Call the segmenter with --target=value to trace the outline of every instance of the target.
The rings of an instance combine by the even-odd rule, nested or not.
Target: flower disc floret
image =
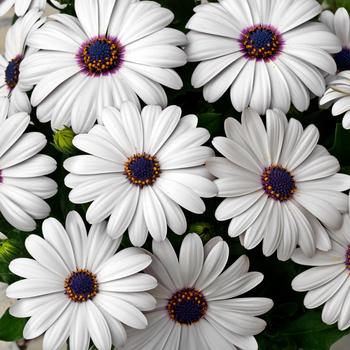
[[[97,295],[98,289],[98,283],[96,277],[96,275],[89,271],[85,269],[78,269],[73,272],[66,278],[64,286],[65,287],[65,291],[70,300],[80,303],[85,302],[92,299]]]
[[[18,82],[19,76],[20,71],[19,70],[20,64],[23,58],[23,56],[22,55],[18,55],[10,61],[9,62],[6,68],[5,73],[5,80],[7,85],[10,90],[13,90],[16,86]]]
[[[350,270],[350,245],[349,245],[347,250],[346,253],[345,260],[345,264],[348,270]]]
[[[138,186],[142,188],[145,186],[152,185],[157,179],[160,175],[160,171],[161,172],[159,163],[156,157],[145,153],[136,154],[128,158],[125,164],[124,169],[125,174],[129,181],[133,184]]]
[[[267,195],[271,198],[282,202],[290,199],[296,191],[296,187],[294,179],[290,172],[286,169],[279,165],[273,165],[264,169],[261,179],[264,190]]]
[[[247,28],[242,31],[241,36],[239,41],[241,46],[242,51],[248,59],[255,59],[268,61],[272,59],[280,53],[283,47],[283,40],[281,34],[274,28],[270,25],[265,25],[259,24]]]
[[[77,59],[80,65],[86,74],[92,76],[98,76],[112,74],[116,72],[122,65],[124,54],[124,48],[121,44],[118,39],[110,36],[98,36],[83,43],[77,55]]]
[[[199,291],[193,288],[186,288],[176,292],[176,293],[172,296],[167,305],[167,310],[170,318],[174,321],[181,324],[190,325],[197,322],[204,317],[207,311],[208,307],[207,301],[201,291]]]

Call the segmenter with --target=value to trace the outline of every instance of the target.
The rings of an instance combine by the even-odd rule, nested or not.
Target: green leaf
[[[197,126],[206,128],[212,136],[215,135],[223,134],[224,117],[220,113],[212,112],[208,112],[204,113],[198,114],[199,125]]]
[[[29,257],[25,247],[25,240],[28,236],[28,233],[25,233],[18,230],[13,230],[6,233],[8,240],[2,241],[3,245],[0,245],[0,281],[10,284],[18,280],[20,278],[9,271],[8,267],[10,261],[16,258],[23,257]]]
[[[185,26],[188,20],[189,20],[193,13],[193,8],[200,3],[196,0],[159,0],[158,2],[164,7],[169,9],[173,12],[175,16],[173,21],[172,26],[183,31],[185,30]]]
[[[8,263],[1,261],[0,264],[0,281],[5,283],[10,284],[18,280],[18,277],[11,272],[10,271],[8,268]]]
[[[320,2],[322,5],[330,10],[335,11],[339,8],[342,7],[346,8],[349,12],[350,10],[350,4],[349,0],[319,0],[319,4]]]
[[[9,231],[12,231],[14,229],[4,218],[0,213],[0,232],[1,232],[7,236]]]
[[[333,147],[329,150],[331,154],[335,156],[339,161],[343,167],[346,166],[350,165],[350,151],[349,153],[350,145],[350,130],[345,130],[342,125],[341,123],[337,123],[336,127]]]
[[[286,344],[280,348],[287,349],[323,350],[329,350],[334,343],[341,338],[346,335],[346,332],[340,332],[336,326],[329,326],[323,323],[321,317],[321,311],[306,311],[303,315],[294,321],[291,320],[286,327],[274,334],[263,338],[261,341],[262,344],[271,343],[266,349],[274,349],[276,345]]]
[[[27,319],[20,318],[16,318],[10,315],[8,309],[6,312],[0,320],[0,340],[4,341],[9,342],[15,341],[23,338],[23,330],[26,323]]]

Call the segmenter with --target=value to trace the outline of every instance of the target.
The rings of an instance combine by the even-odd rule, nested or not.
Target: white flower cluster
[[[44,334],[43,350],[59,350],[68,339],[71,350],[87,350],[91,340],[99,350],[110,350],[112,346],[124,350],[213,350],[258,349],[255,336],[265,328],[266,322],[257,317],[271,309],[274,303],[268,298],[238,297],[258,285],[264,277],[260,272],[249,272],[249,259],[243,255],[225,269],[229,259],[229,245],[219,236],[204,244],[197,234],[185,234],[178,256],[169,240],[168,229],[180,236],[188,230],[185,211],[202,215],[206,209],[203,198],[224,198],[214,214],[218,221],[230,220],[228,231],[229,237],[238,237],[245,249],[253,249],[261,243],[264,256],[275,254],[282,262],[291,259],[300,264],[317,266],[296,277],[292,284],[294,290],[307,291],[305,307],[314,308],[324,304],[323,321],[328,324],[337,323],[340,330],[350,327],[350,235],[349,201],[350,175],[339,174],[340,164],[319,142],[319,130],[313,125],[304,128],[298,120],[285,117],[292,104],[299,112],[308,110],[311,97],[318,96],[322,105],[334,103],[333,114],[345,114],[343,126],[350,129],[350,19],[344,8],[334,14],[323,10],[316,0],[221,0],[197,6],[187,25],[188,35],[167,26],[175,19],[173,13],[151,0],[75,0],[75,17],[65,13],[43,17],[46,0],[0,0],[0,16],[14,6],[18,18],[7,33],[5,54],[0,59],[0,213],[11,225],[22,231],[34,231],[36,221],[49,217],[50,207],[45,201],[59,191],[56,182],[46,176],[56,170],[56,160],[40,152],[46,147],[46,138],[39,132],[27,131],[32,113],[34,124],[50,122],[53,131],[69,127],[76,133],[72,143],[80,153],[65,160],[63,165],[68,174],[63,181],[70,189],[69,200],[76,205],[91,203],[86,212],[86,221],[92,226],[88,231],[81,215],[74,211],[69,213],[64,226],[52,217],[42,223],[42,236],[32,234],[24,241],[31,258],[17,258],[10,263],[10,271],[23,278],[7,287],[7,297],[18,301],[9,309],[13,316],[29,319],[24,329],[24,338],[32,339]],[[181,107],[168,105],[165,87],[179,91],[184,84],[175,69],[188,62],[199,62],[192,76],[193,87],[202,88],[205,101],[216,102],[229,89],[233,107],[242,114],[240,122],[231,117],[225,120],[225,137],[216,137],[208,147],[209,132],[199,126],[196,115],[182,115]],[[133,247],[120,249],[122,237],[127,231]],[[149,233],[152,238],[153,252],[142,249]],[[60,8],[65,7],[57,1],[51,2]]]

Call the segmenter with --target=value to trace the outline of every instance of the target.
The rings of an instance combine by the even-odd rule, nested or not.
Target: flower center
[[[97,295],[98,289],[98,285],[97,280],[95,275],[89,271],[85,269],[78,269],[73,272],[66,278],[64,286],[65,288],[65,292],[72,301],[80,303],[85,302],[90,299],[92,299]]]
[[[280,53],[283,47],[283,40],[281,34],[274,28],[270,25],[263,25],[255,25],[247,28],[242,31],[239,41],[241,46],[241,51],[245,53],[245,57],[248,59],[255,59],[268,61],[272,59]]]
[[[291,198],[296,190],[296,187],[294,179],[290,172],[284,168],[278,165],[272,165],[272,166],[265,168],[261,177],[262,184],[265,192],[269,197],[282,202],[287,200]]]
[[[347,250],[346,253],[345,260],[345,264],[348,270],[350,270],[350,245],[349,245]]]
[[[108,36],[99,36],[89,40],[82,45],[77,55],[77,59],[79,64],[85,73],[90,76],[98,76],[112,74],[116,72],[121,66],[123,62],[124,52],[124,48],[121,44],[118,39]]]
[[[167,306],[167,310],[169,315],[172,320],[181,324],[191,325],[193,323],[197,322],[204,317],[208,309],[208,305],[205,298],[201,292],[196,290],[192,288],[185,288],[175,293],[168,302]]]
[[[335,63],[336,61],[338,71],[341,71],[350,70],[350,48],[348,48],[344,47],[341,52],[335,54],[334,57]]]
[[[155,156],[152,156],[145,153],[137,154],[129,157],[124,166],[124,172],[127,177],[131,183],[138,186],[142,188],[148,185],[152,185],[160,175],[160,167],[158,162]]]
[[[5,75],[5,80],[7,85],[10,90],[13,90],[16,86],[18,82],[19,76],[19,67],[21,62],[23,58],[21,55],[18,55],[9,62],[7,68],[6,66]]]

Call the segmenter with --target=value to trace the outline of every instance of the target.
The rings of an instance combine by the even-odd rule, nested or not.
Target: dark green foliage
[[[215,220],[215,211],[221,199],[206,200],[207,209],[203,216],[186,213],[188,224],[188,232],[198,232],[204,242],[217,235],[221,235],[230,245],[230,264],[242,254],[249,255],[252,270],[264,272],[265,278],[263,283],[248,294],[252,296],[270,297],[274,300],[275,306],[267,315],[261,316],[269,323],[266,329],[258,338],[260,350],[328,350],[333,343],[346,334],[337,330],[335,326],[330,327],[322,323],[320,308],[314,311],[306,310],[303,306],[304,293],[295,293],[291,287],[291,280],[305,268],[291,262],[279,262],[275,256],[267,258],[262,255],[260,246],[248,252],[241,246],[238,239],[230,239],[227,234],[228,222],[219,222]],[[183,114],[197,114],[200,126],[208,129],[213,137],[224,134],[224,120],[228,117],[240,118],[240,114],[234,111],[227,92],[218,102],[211,104],[204,101],[201,89],[194,89],[191,85],[191,75],[196,65],[190,64],[177,70],[184,82],[184,88],[180,91],[167,90],[169,104],[178,104],[183,110]],[[320,129],[320,143],[339,159],[343,172],[350,174],[350,132],[342,129],[340,117],[332,117],[329,109],[320,112],[317,99],[313,99],[309,111],[300,114],[292,108],[288,116],[298,119],[305,127],[310,124],[314,124]],[[71,210],[76,210],[84,217],[88,204],[81,206],[70,203],[68,199],[69,190],[64,185],[65,170],[62,165],[67,156],[59,152],[50,142],[54,142],[49,124],[42,124],[35,118],[35,108],[32,113],[33,125],[29,129],[43,132],[47,137],[49,142],[43,153],[48,154],[57,160],[58,170],[50,176],[58,183],[59,190],[57,195],[48,201],[52,209],[51,215],[64,224],[67,213]],[[158,0],[162,5],[172,10],[176,16],[172,27],[185,31],[185,25],[193,13],[193,8],[200,2],[193,0]],[[12,318],[7,312],[0,320],[0,340],[13,341],[21,338],[25,320]],[[13,229],[7,222],[0,218],[0,232],[5,233],[16,248],[15,258],[27,256],[24,245],[24,240],[28,235]],[[9,261],[0,257],[0,281],[11,283],[19,279],[8,270]],[[328,0],[324,2],[332,10],[342,6],[350,10],[350,0]],[[174,246],[178,250],[184,238],[169,232],[168,237]],[[74,15],[74,0],[59,0],[63,4],[69,5],[63,12]],[[123,248],[131,245],[126,233],[121,244]],[[144,248],[151,249],[151,239],[149,238]],[[36,234],[41,235],[41,223],[39,222]]]
[[[337,8],[344,7],[349,11],[350,9],[350,1],[348,0],[323,0],[325,1],[319,0],[320,3],[331,10],[336,10]]]
[[[24,327],[26,322],[26,319],[22,319],[16,318],[10,315],[8,311],[7,311],[0,320],[0,340],[7,341],[14,341],[18,340],[22,338],[23,330]]]

